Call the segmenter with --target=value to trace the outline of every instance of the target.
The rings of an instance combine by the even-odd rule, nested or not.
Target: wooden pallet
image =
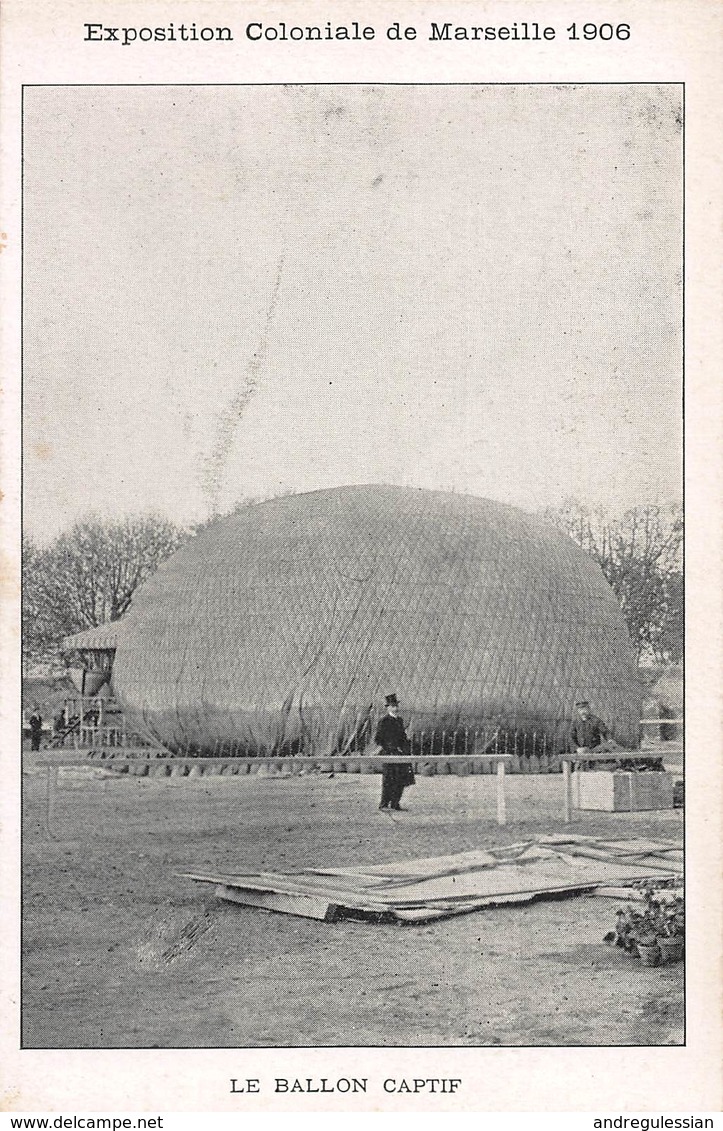
[[[294,873],[215,874],[184,872],[182,877],[215,885],[218,897],[237,903],[327,921],[350,915],[392,919],[402,922],[420,922],[509,903],[530,902],[537,899],[588,893],[598,889],[624,891],[636,881],[680,873],[679,848],[672,843],[651,841],[607,842],[588,837],[558,836],[499,849],[355,868],[308,869]]]

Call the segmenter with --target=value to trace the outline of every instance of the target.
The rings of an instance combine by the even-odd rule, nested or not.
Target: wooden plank
[[[409,910],[394,908],[394,917],[403,922],[422,922],[451,917],[503,904],[527,903],[542,898],[547,895],[553,895],[565,892],[572,896],[588,894],[595,890],[589,887],[582,887],[555,889],[548,889],[542,892],[537,891],[522,893],[512,893],[489,897],[483,899],[471,900],[467,903],[450,905],[444,908],[415,909]]]
[[[601,886],[595,889],[594,896],[635,901],[642,901],[644,897],[642,890],[634,888]]]
[[[222,885],[217,886],[215,894],[221,899],[243,905],[329,922],[333,922],[338,916],[339,908],[323,898],[314,897],[236,888]]]
[[[324,767],[323,772],[340,772],[340,766],[367,765],[378,771],[383,764],[402,764],[445,763],[463,764],[479,761],[491,763],[512,761],[512,756],[500,754],[482,755],[419,755],[381,756],[359,755],[291,756],[204,758],[193,758],[182,756],[164,756],[164,752],[151,748],[140,748],[136,749],[116,747],[101,748],[97,747],[84,752],[76,750],[44,752],[44,758],[36,760],[36,764],[70,764],[85,765],[90,760],[106,761],[120,763],[141,758],[155,759],[161,757],[167,763],[180,766],[202,766],[217,765],[259,768],[271,766],[281,766],[290,772],[297,768]],[[118,750],[118,755],[109,752]]]
[[[462,871],[495,866],[500,862],[494,854],[485,850],[470,850],[470,851],[435,857],[418,858],[408,861],[379,865],[363,865],[356,867],[305,870],[305,874],[327,875],[394,882],[413,882],[418,879],[433,878],[448,874],[457,874]],[[529,847],[530,842],[525,842],[525,847]]]
[[[565,852],[570,856],[579,856],[605,860],[611,862],[646,864],[649,860],[651,867],[668,867],[682,858],[683,849],[681,844],[673,841],[649,842],[642,839],[608,841],[578,834],[579,835],[545,835],[537,838],[537,844],[541,847],[548,847]]]
[[[618,859],[622,864],[623,860],[621,856],[593,846],[577,845],[568,847],[562,850],[569,856],[596,860],[613,863]]]
[[[624,879],[639,880],[656,874],[647,867],[635,868],[621,862],[589,862],[575,861],[572,871],[561,861],[549,860],[541,862],[539,868],[501,866],[497,868],[399,884],[361,891],[344,890],[307,883],[304,877],[296,876],[292,884],[284,883],[284,878],[280,877],[279,889],[323,894],[340,904],[348,906],[364,903],[370,907],[416,907],[443,902],[455,903],[511,893],[589,887]]]
[[[678,851],[681,846],[673,840],[646,840],[642,837],[633,837],[627,840],[599,840],[599,844],[611,849],[615,852],[625,853],[630,852],[642,852],[653,853]]]
[[[171,764],[182,760],[166,756],[163,751],[153,748],[135,748],[115,746],[90,748],[86,750],[66,748],[44,750],[34,764],[41,765],[75,766],[98,765],[112,766],[113,764],[122,765],[132,762],[149,761]],[[184,759],[183,761],[199,764],[197,759]]]
[[[389,886],[383,879],[370,883],[367,877],[344,877],[345,882],[341,884],[337,878],[311,872],[297,873],[261,873],[256,878],[288,889],[326,893],[331,892],[335,895],[353,897],[364,897],[367,893],[372,900],[377,900],[376,888],[384,888],[385,892]]]
[[[671,841],[654,841],[641,838],[634,838],[629,840],[605,841],[598,841],[599,847],[607,849],[616,855],[623,857],[629,855],[648,855],[679,850],[681,846]]]
[[[462,893],[458,896],[446,891],[430,895],[409,894],[400,896],[393,892],[383,891],[387,898],[377,898],[375,892],[334,888],[304,882],[301,877],[296,878],[282,876],[216,877],[191,875],[187,877],[203,882],[213,882],[239,890],[288,895],[298,895],[323,898],[340,906],[373,912],[388,911],[396,907],[413,907],[424,906],[431,900],[458,901],[477,897],[476,893]]]
[[[578,843],[583,844],[587,843],[594,845],[599,844],[600,838],[576,833],[566,833],[562,834],[544,834],[536,838],[536,843],[540,845],[549,846],[553,846]]]
[[[518,859],[526,853],[532,846],[537,847],[537,841],[529,840],[524,842],[517,842],[511,845],[492,847],[489,850],[490,855],[498,862],[512,862]]]
[[[639,888],[615,887],[602,886],[595,889],[593,893],[595,896],[618,899],[625,899],[633,901],[643,901],[645,897],[644,891]],[[658,894],[672,897],[678,897],[683,895],[683,888],[665,888],[663,889],[658,889]]]
[[[183,878],[188,878],[201,882],[209,882],[245,891],[254,891],[259,893],[309,897],[323,899],[330,903],[377,913],[383,911],[391,910],[391,904],[372,898],[365,898],[363,893],[347,890],[329,889],[296,883],[283,877],[269,879],[258,876],[241,877],[235,876],[215,876],[181,873],[176,873]]]
[[[591,893],[596,889],[594,883],[587,881],[560,886],[545,888],[530,888],[525,890],[495,893],[485,895],[471,896],[466,899],[454,899],[430,901],[428,905],[431,909],[452,910],[465,906],[494,905],[501,903],[510,903],[530,901],[551,894],[566,894],[573,895]]]
[[[672,875],[670,865],[659,870],[643,865],[604,861],[576,861],[572,869],[562,861],[540,861],[539,866],[512,868],[502,867],[491,871],[437,881],[428,881],[405,888],[378,892],[396,906],[422,904],[438,901],[483,898],[516,892],[553,890],[581,886],[589,887],[621,883],[649,878],[662,874]]]

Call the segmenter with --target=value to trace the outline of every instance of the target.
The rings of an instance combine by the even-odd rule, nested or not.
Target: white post
[[[46,829],[49,836],[53,837],[53,820],[55,805],[55,798],[58,786],[59,770],[57,765],[48,764],[46,768],[47,769],[46,790]]]
[[[572,817],[572,795],[571,772],[571,766],[570,762],[567,758],[563,760],[564,803],[564,822],[567,824],[571,823]]]
[[[496,763],[497,787],[497,824],[503,827],[506,823],[506,808],[505,785],[505,761],[501,759]]]

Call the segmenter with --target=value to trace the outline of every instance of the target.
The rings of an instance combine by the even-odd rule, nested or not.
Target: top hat
[[[392,693],[385,696],[385,706],[398,706],[398,699],[395,693]]]

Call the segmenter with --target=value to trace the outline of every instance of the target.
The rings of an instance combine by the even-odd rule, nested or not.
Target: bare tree
[[[677,663],[683,657],[683,577],[682,573],[683,519],[681,507],[675,505],[663,506],[649,505],[634,507],[617,518],[602,508],[589,508],[573,499],[560,507],[547,509],[543,514],[544,518],[571,536],[598,564],[619,600],[627,622],[633,646],[639,659],[645,655],[662,663]]]
[[[45,547],[40,547],[26,539],[23,548],[23,636],[24,658],[36,660],[53,652],[63,637],[83,629],[119,619],[127,610],[137,587],[188,537],[187,533],[167,520],[156,516],[131,517],[111,523],[91,515]]]
[[[22,639],[22,652],[24,665],[46,657],[62,637],[76,630],[76,621],[61,594],[49,581],[54,571],[51,548],[38,546],[30,539],[24,539],[22,550],[22,576],[23,580],[22,603],[23,632]]]

